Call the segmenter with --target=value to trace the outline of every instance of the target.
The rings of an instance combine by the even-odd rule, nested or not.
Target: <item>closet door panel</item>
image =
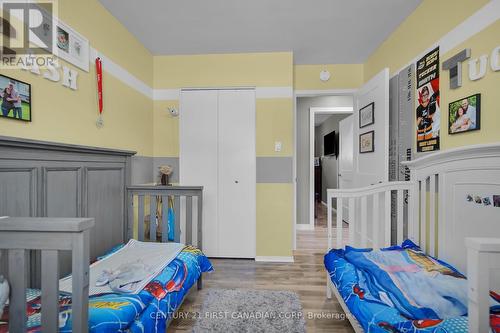
[[[256,208],[256,159],[255,136],[255,90],[220,90],[219,95],[219,187],[219,253],[221,257],[255,258]]]
[[[201,185],[204,187],[203,208],[203,251],[208,256],[217,256],[218,250],[217,200],[218,194],[217,150],[218,132],[217,110],[218,106],[218,90],[188,90],[181,92],[181,96],[179,117],[180,151],[180,184],[188,186],[197,186]]]

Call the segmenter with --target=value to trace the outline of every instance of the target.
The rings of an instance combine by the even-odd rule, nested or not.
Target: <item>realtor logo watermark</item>
[[[39,67],[45,67],[48,65],[53,65],[56,61],[54,57],[54,43],[55,39],[53,14],[56,8],[55,1],[46,0],[38,2],[34,2],[23,0],[0,0],[1,28],[1,39],[0,49],[1,61],[0,65],[2,69],[9,68],[26,68],[35,65]]]

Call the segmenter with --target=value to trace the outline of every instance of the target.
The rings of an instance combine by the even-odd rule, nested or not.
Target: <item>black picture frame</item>
[[[367,132],[366,132],[359,135],[359,153],[361,154],[374,152],[375,151],[374,142],[374,130],[371,131]],[[363,150],[362,143],[362,138],[365,136],[370,136],[371,144],[371,148],[370,146],[369,150]]]
[[[471,95],[449,103],[448,112],[448,134],[452,135],[465,133],[475,131],[481,130],[481,116],[481,96],[480,92],[475,94]],[[460,107],[462,107],[463,103],[466,99],[468,102],[468,109],[469,114],[465,113],[469,120],[470,124],[468,128],[464,129],[463,126],[468,126],[464,123],[459,123],[457,120],[457,112]],[[476,114],[470,119],[470,114],[472,111]],[[461,124],[463,124],[462,127],[457,127]],[[472,107],[474,109],[469,109]]]
[[[373,102],[369,104],[360,109],[359,112],[358,119],[359,117],[359,128],[363,128],[371,125],[374,124],[375,120],[374,117],[375,103]],[[368,122],[362,123],[363,116],[367,111],[368,113],[371,118]]]
[[[22,105],[27,107],[28,117],[26,120],[23,116],[25,111],[24,107],[22,107],[22,113],[21,118],[15,117],[14,109],[10,109],[7,113],[7,115],[4,115],[4,110],[2,107],[0,110],[0,119],[8,119],[26,122],[32,122],[32,95],[31,84],[3,74],[0,74],[0,93],[4,94],[3,93],[5,86],[6,82],[13,82],[17,85],[21,84],[26,86],[19,94],[22,100]],[[0,95],[0,100],[2,99],[2,95]],[[12,113],[12,116],[9,115]],[[0,103],[0,105],[4,103]]]

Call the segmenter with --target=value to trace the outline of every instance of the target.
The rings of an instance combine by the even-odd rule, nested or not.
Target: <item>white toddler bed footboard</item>
[[[469,332],[488,332],[490,325],[490,313],[489,309],[490,305],[490,277],[493,270],[500,270],[500,238],[466,238],[467,254],[467,267],[468,289],[468,296],[469,300],[468,305]]]
[[[398,205],[396,209],[397,223],[397,241],[400,245],[404,238],[404,225],[405,211],[403,203],[406,197],[413,196],[416,191],[416,182],[391,182],[389,183],[382,183],[362,188],[352,189],[327,189],[327,205],[332,204],[332,199],[336,199],[336,224],[334,233],[332,222],[332,210],[328,209],[327,225],[328,235],[328,251],[333,248],[341,248],[347,245],[358,247],[368,247],[379,248],[391,246],[391,193],[396,192],[396,201]],[[332,292],[341,305],[356,333],[364,332],[362,327],[357,320],[350,312],[337,289],[331,281],[328,271],[326,275],[327,283],[327,298],[331,298]],[[414,230],[414,220],[408,220],[408,230],[409,238],[414,239],[419,230]],[[348,239],[343,238],[342,226],[345,219],[349,221]],[[413,203],[406,212],[407,218],[413,218],[412,212],[415,208]],[[344,201],[348,203],[348,215],[344,219],[343,212]]]
[[[337,207],[349,206],[347,216],[343,216],[343,209],[337,209],[336,233],[334,229],[331,210],[328,211],[328,250],[346,245],[378,248],[392,245],[391,240],[396,240],[399,245],[406,237],[419,245],[424,252],[447,262],[470,275],[469,284],[469,294],[470,332],[487,332],[489,300],[487,290],[500,290],[500,257],[499,253],[500,233],[500,144],[490,144],[464,147],[431,154],[403,164],[409,167],[411,174],[411,182],[390,182],[357,189],[327,190],[327,205],[331,207],[333,198],[337,201]],[[342,220],[349,221],[349,238],[345,241],[342,234]],[[391,209],[396,211],[396,229],[391,229]],[[327,275],[328,297],[334,287]],[[396,192],[397,200],[391,201],[391,192]],[[466,238],[476,238],[466,242]],[[487,268],[490,273],[483,273]],[[406,199],[408,204],[405,209]]]

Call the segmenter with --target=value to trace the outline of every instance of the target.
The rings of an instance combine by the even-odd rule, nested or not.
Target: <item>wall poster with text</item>
[[[440,107],[439,84],[439,46],[416,62],[416,78],[417,96],[416,119],[417,141],[417,152],[426,152],[435,151],[440,149]]]

